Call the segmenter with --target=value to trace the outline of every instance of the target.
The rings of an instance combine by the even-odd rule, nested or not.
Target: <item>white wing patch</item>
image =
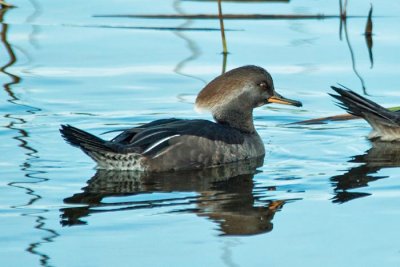
[[[156,131],[156,132],[146,135],[137,140],[136,140],[130,145],[134,145],[152,136],[162,133],[166,132],[168,131]]]
[[[162,139],[152,145],[143,152],[143,154],[150,152],[150,151],[160,145],[164,142],[169,140],[170,139],[174,137],[180,136],[180,134],[176,134],[176,135],[169,136]]]

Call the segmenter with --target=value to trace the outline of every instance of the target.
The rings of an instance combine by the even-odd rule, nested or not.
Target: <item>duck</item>
[[[275,91],[272,77],[264,68],[252,65],[245,65],[231,70],[217,77],[207,84],[199,93],[195,102],[195,109],[202,111],[210,111],[215,121],[200,119],[185,119],[169,118],[156,120],[142,125],[125,130],[110,140],[104,140],[94,135],[70,125],[61,125],[60,132],[67,143],[80,149],[97,163],[97,169],[118,170],[132,170],[146,172],[158,172],[188,170],[208,168],[255,158],[264,157],[265,149],[261,138],[255,128],[253,120],[253,109],[267,104],[274,103],[301,107],[303,103],[282,96]]]
[[[352,115],[363,118],[365,120],[371,125],[372,129],[367,138],[373,141],[392,142],[400,142],[400,111],[392,111],[378,104],[343,86],[340,87],[332,86],[330,87],[338,94],[329,94],[339,101],[338,105]]]

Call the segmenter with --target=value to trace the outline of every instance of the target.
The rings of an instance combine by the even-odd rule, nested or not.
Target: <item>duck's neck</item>
[[[222,109],[224,110],[214,112],[213,116],[215,120],[219,123],[224,124],[237,129],[243,132],[248,133],[255,133],[256,131],[254,126],[253,119],[252,109],[247,110],[229,109]]]

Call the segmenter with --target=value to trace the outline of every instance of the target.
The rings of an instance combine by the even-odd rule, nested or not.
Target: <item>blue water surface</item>
[[[333,266],[400,266],[400,186],[400,146],[396,144],[374,145],[366,139],[371,127],[362,119],[307,125],[290,123],[321,117],[343,114],[329,95],[330,85],[343,84],[387,107],[399,106],[400,36],[398,32],[400,3],[387,0],[373,1],[373,34],[369,52],[364,31],[371,3],[359,0],[348,1],[346,22],[340,22],[338,1],[297,0],[293,1],[222,2],[225,14],[320,14],[337,16],[323,19],[268,19],[224,20],[229,53],[224,61],[218,20],[113,17],[103,15],[182,14],[217,14],[217,1],[164,0],[110,1],[90,1],[9,0],[16,8],[1,9],[0,108],[0,218],[0,266]],[[303,108],[269,105],[255,110],[255,123],[267,150],[262,167],[250,165],[179,174],[153,175],[97,171],[93,162],[83,153],[65,143],[58,131],[60,124],[71,124],[97,135],[116,128],[136,126],[156,119],[171,117],[212,119],[209,114],[199,114],[193,111],[194,98],[207,82],[227,70],[247,64],[261,65],[272,74],[277,91],[283,95],[303,102]],[[103,138],[112,138],[116,133],[108,133]]]

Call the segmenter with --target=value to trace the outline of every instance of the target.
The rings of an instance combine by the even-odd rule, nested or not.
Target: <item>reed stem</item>
[[[222,13],[222,6],[221,1],[223,0],[218,0],[218,12],[220,24],[221,35],[222,39],[223,50],[223,54],[227,54],[228,53],[226,40],[225,33],[223,18]]]

